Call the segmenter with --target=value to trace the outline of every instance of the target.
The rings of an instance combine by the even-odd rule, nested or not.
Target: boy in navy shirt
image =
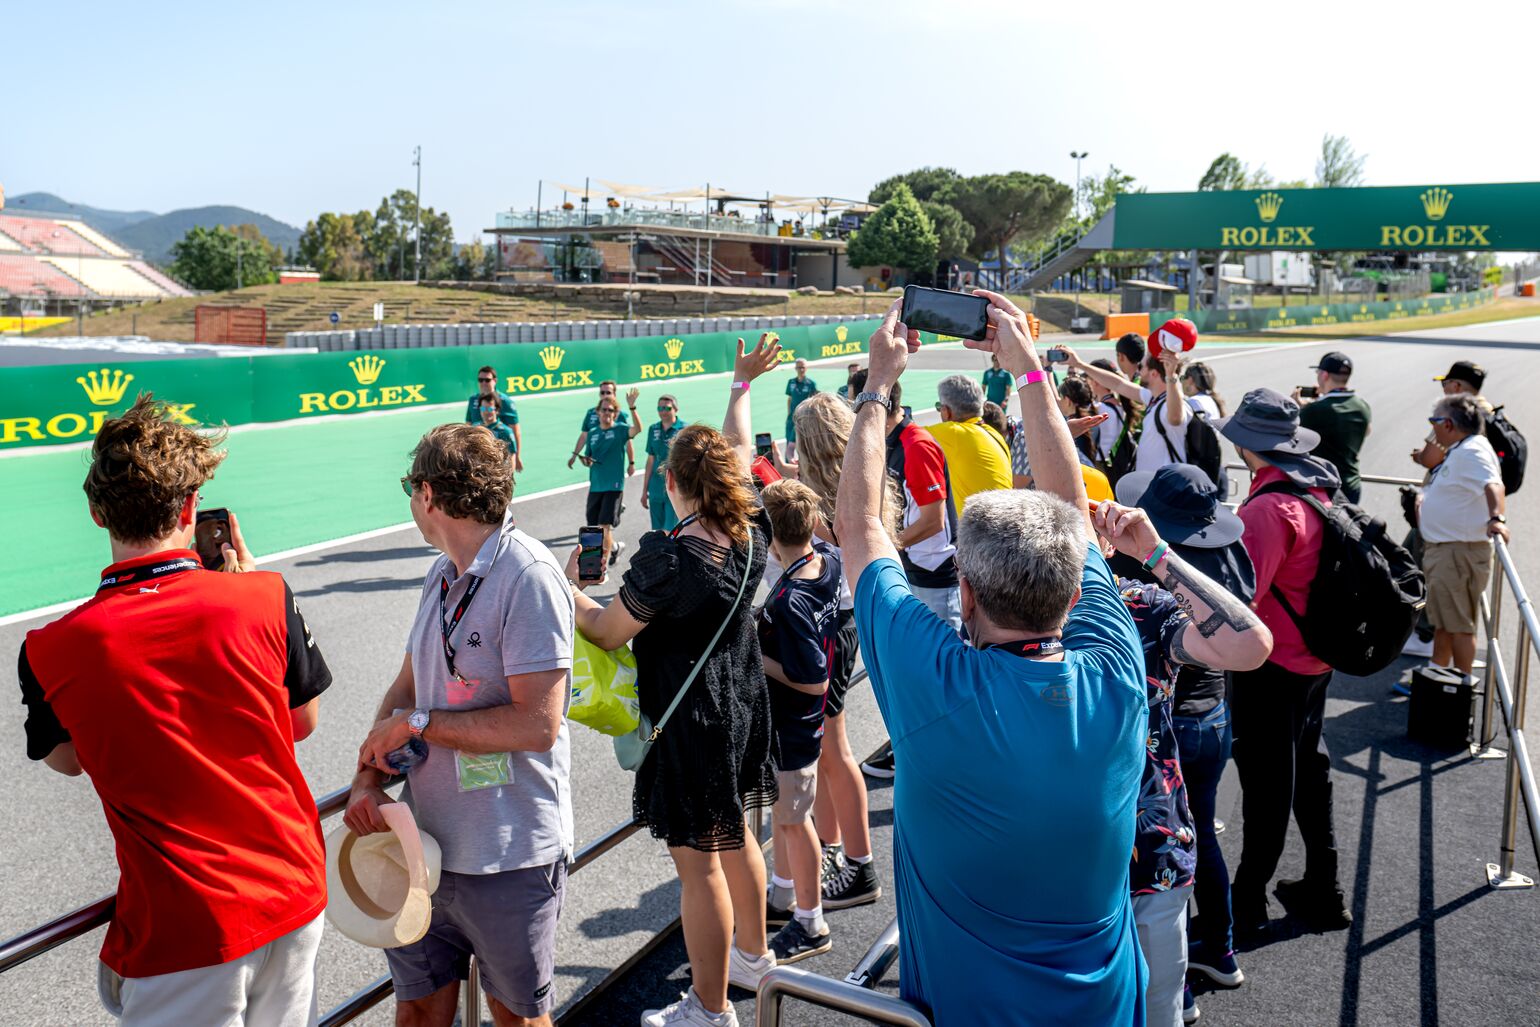
[[[824,706],[833,649],[841,567],[835,549],[812,538],[814,528],[821,518],[819,498],[810,488],[796,480],[778,480],[766,485],[761,496],[772,527],[771,553],[784,569],[759,614],[759,635],[780,759],[778,773],[779,796],[773,810],[774,870],[768,900],[769,919],[787,921],[770,943],[778,964],[793,962],[831,950],[831,934],[821,912],[820,843],[811,819],[824,720]]]

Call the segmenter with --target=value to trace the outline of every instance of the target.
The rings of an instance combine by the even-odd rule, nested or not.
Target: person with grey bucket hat
[[[1232,908],[1237,935],[1254,939],[1269,926],[1267,889],[1282,855],[1291,808],[1307,852],[1304,878],[1278,882],[1277,897],[1318,929],[1344,929],[1352,922],[1338,878],[1338,858],[1333,823],[1330,761],[1322,738],[1325,698],[1333,669],[1310,651],[1290,609],[1303,618],[1327,531],[1325,520],[1290,484],[1327,507],[1342,482],[1334,466],[1310,454],[1321,441],[1318,432],[1300,426],[1299,404],[1272,389],[1248,391],[1234,414],[1215,423],[1220,434],[1232,442],[1252,475],[1250,493],[1237,512],[1245,526],[1242,541],[1255,567],[1256,611],[1275,639],[1271,658],[1257,670],[1235,674],[1232,704],[1235,760],[1242,787],[1244,831],[1241,859],[1232,883]]]
[[[1229,874],[1214,823],[1218,786],[1231,754],[1232,736],[1226,671],[1183,664],[1176,675],[1172,700],[1172,722],[1195,834],[1196,864],[1193,891],[1200,915],[1189,930],[1188,969],[1205,974],[1218,985],[1235,988],[1246,980],[1233,953]],[[1219,489],[1198,467],[1176,463],[1154,472],[1134,472],[1121,479],[1116,490],[1119,504],[1141,508],[1174,554],[1243,604],[1249,604],[1255,593],[1255,571],[1241,539],[1245,523],[1221,504]],[[1156,577],[1137,560],[1120,554],[1110,559],[1114,574],[1154,584]]]

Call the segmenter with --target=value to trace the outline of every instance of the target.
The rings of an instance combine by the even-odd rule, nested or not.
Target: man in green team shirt
[[[1300,407],[1300,425],[1319,433],[1321,441],[1311,454],[1329,461],[1338,470],[1343,494],[1352,503],[1359,502],[1361,491],[1359,452],[1370,429],[1371,411],[1368,403],[1348,386],[1353,367],[1351,359],[1339,351],[1326,353],[1312,369],[1316,371],[1318,397],[1313,400],[1302,396],[1296,387],[1293,397]]]
[[[631,433],[629,428],[618,423],[619,405],[612,395],[602,398],[597,408],[597,426],[588,432],[580,459],[589,470],[590,487],[586,507],[587,525],[619,525],[626,476],[634,470],[634,462],[628,468],[626,461]],[[609,563],[614,564],[623,546],[617,539],[611,551]]]
[[[807,377],[807,363],[805,359],[798,358],[794,363],[795,377],[788,381],[785,392],[787,397],[787,414],[785,430],[786,445],[785,456],[786,461],[795,461],[795,443],[796,439],[793,415],[798,405],[819,391],[815,382]]]
[[[684,428],[677,416],[678,406],[674,396],[665,394],[658,398],[657,409],[659,420],[648,428],[646,446],[647,460],[644,472],[644,485],[641,502],[650,512],[652,530],[670,531],[677,523],[678,519],[673,509],[665,488],[665,467],[672,439]],[[634,404],[633,389],[626,398]]]
[[[567,463],[569,469],[578,460],[586,443],[588,433],[600,424],[597,406],[586,411],[579,435],[575,441],[572,453]],[[599,382],[600,404],[607,398],[613,402],[617,400],[617,383],[611,379]],[[620,425],[624,426],[628,423],[626,414],[619,413],[617,420]],[[628,442],[627,453],[634,464],[634,457]]]
[[[1002,368],[997,355],[991,354],[991,368],[984,370],[982,378],[987,400],[1005,408],[1014,384],[1011,374]]]

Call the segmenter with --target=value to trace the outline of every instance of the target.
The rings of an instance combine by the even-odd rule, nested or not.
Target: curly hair
[[[412,463],[408,478],[415,489],[425,483],[432,485],[434,502],[452,518],[473,520],[486,524],[501,524],[512,497],[513,487],[512,460],[504,444],[479,424],[442,424],[425,434],[411,453]]]
[[[104,422],[93,443],[89,468],[82,486],[91,509],[114,539],[134,545],[161,540],[176,528],[178,514],[184,501],[210,480],[227,454],[216,449],[223,441],[225,432],[203,433],[168,420],[167,407],[145,391],[122,416]]]
[[[833,525],[843,463],[854,421],[852,410],[830,393],[817,393],[798,405],[793,415],[797,441],[799,478],[819,496],[821,514],[829,526]],[[903,506],[896,481],[885,473],[882,520],[890,533],[896,532],[898,518],[902,516]]]
[[[697,501],[699,519],[730,537],[736,545],[745,545],[749,537],[749,523],[756,510],[755,496],[748,483],[747,473],[735,449],[721,433],[707,425],[693,424],[681,430],[670,444],[666,467],[674,476],[676,488],[683,497]]]

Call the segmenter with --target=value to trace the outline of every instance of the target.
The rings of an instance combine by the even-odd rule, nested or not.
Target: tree
[[[359,219],[367,219],[364,231],[373,230],[373,217],[365,212],[355,215],[326,212],[307,224],[299,240],[299,256],[307,264],[317,269],[326,280],[362,281],[372,276],[373,264],[365,247],[364,234],[360,232]]]
[[[452,278],[460,281],[489,280],[493,277],[494,269],[493,252],[478,239],[460,246],[455,258]]]
[[[890,265],[914,273],[931,273],[937,261],[939,242],[937,235],[926,214],[907,184],[897,183],[889,199],[869,217],[851,239],[848,248],[848,261],[855,267]]]
[[[230,290],[242,285],[267,284],[278,280],[273,268],[279,251],[252,225],[243,225],[236,230],[221,225],[211,229],[201,226],[192,227],[172,248],[171,273],[194,289],[212,291]]]
[[[1048,176],[1019,172],[989,174],[961,179],[954,186],[950,202],[975,229],[970,252],[982,259],[990,251],[999,253],[1003,272],[1008,260],[1008,248],[1017,238],[1026,243],[1036,242],[1062,223],[1071,206],[1072,192],[1070,187]]]
[[[1328,134],[1323,137],[1321,152],[1315,167],[1316,186],[1329,188],[1357,186],[1363,184],[1366,155],[1360,155],[1355,152],[1347,138]]]
[[[1197,186],[1198,191],[1225,191],[1243,188],[1246,176],[1245,165],[1232,154],[1224,152],[1215,159],[1201,178]]]
[[[893,195],[899,184],[907,185],[915,198],[922,203],[929,201],[948,202],[952,191],[962,177],[952,168],[935,168],[927,166],[910,172],[890,177],[873,188],[869,194],[869,202],[880,205],[887,202]]]
[[[956,208],[949,204],[932,201],[921,201],[921,206],[935,231],[939,242],[938,260],[947,260],[963,256],[969,251],[975,232],[973,227]]]

